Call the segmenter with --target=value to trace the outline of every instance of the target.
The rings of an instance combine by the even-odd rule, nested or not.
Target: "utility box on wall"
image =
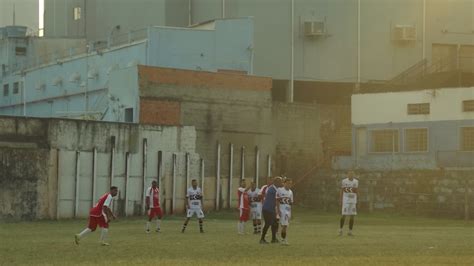
[[[307,37],[313,37],[322,36],[326,35],[326,26],[324,21],[304,21],[304,35]]]

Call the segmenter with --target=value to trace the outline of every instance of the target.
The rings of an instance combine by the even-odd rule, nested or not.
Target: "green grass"
[[[421,218],[382,214],[360,214],[357,218],[354,232],[356,237],[337,237],[338,215],[323,213],[316,214],[307,210],[297,210],[289,229],[288,238],[291,245],[286,247],[279,245],[258,245],[258,237],[251,234],[243,236],[236,235],[236,215],[228,212],[209,215],[205,222],[206,234],[199,234],[197,220],[191,221],[185,234],[180,233],[182,217],[167,217],[162,223],[162,233],[146,235],[143,230],[145,221],[137,219],[122,219],[111,224],[109,237],[110,247],[102,247],[98,245],[99,232],[96,232],[83,239],[80,246],[73,245],[73,235],[85,227],[87,220],[52,221],[9,223],[0,224],[0,264],[5,265],[25,264],[62,265],[80,264],[167,265],[343,265],[457,265],[474,265],[474,238],[473,223],[459,220]],[[252,224],[248,223],[246,229],[250,232]]]

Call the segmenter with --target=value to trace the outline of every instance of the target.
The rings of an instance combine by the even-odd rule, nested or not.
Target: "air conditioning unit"
[[[416,27],[412,25],[396,25],[393,30],[393,40],[398,41],[415,41],[417,37],[417,34]]]
[[[69,82],[74,83],[79,83],[79,82],[81,79],[81,75],[77,72],[76,72],[72,74],[69,79]]]
[[[52,80],[52,85],[55,86],[59,87],[62,86],[63,82],[62,78],[61,77],[57,77]]]
[[[35,89],[38,90],[44,90],[46,89],[46,85],[45,82],[41,81],[40,80],[37,84],[36,82]]]
[[[304,24],[304,30],[305,36],[311,37],[314,36],[321,36],[326,35],[325,21],[305,21]]]

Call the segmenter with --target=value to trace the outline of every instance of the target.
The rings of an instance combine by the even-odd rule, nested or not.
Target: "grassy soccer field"
[[[0,224],[0,265],[25,264],[45,264],[54,265],[77,264],[88,264],[209,265],[214,264],[233,265],[317,265],[368,265],[423,264],[427,265],[446,264],[474,265],[474,234],[472,221],[468,223],[459,220],[433,219],[382,214],[367,215],[361,214],[357,218],[353,237],[337,236],[338,215],[328,214],[316,214],[307,210],[296,210],[289,232],[290,246],[285,247],[278,244],[264,245],[258,244],[258,236],[250,235],[251,225],[247,224],[248,235],[240,236],[236,234],[236,215],[229,212],[209,215],[205,223],[206,234],[199,234],[197,220],[191,221],[185,234],[180,233],[182,221],[181,217],[167,217],[162,224],[162,233],[144,234],[144,221],[136,219],[120,220],[111,224],[109,239],[111,246],[103,247],[98,245],[99,232],[96,232],[83,239],[80,246],[73,245],[73,235],[83,229],[86,224],[85,220],[50,222],[29,222]]]

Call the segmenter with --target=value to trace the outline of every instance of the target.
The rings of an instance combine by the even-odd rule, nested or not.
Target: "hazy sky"
[[[13,6],[15,6],[16,21],[16,25],[20,25],[27,26],[32,29],[38,29],[38,0],[0,0],[0,27],[8,25],[12,25],[13,21]]]

